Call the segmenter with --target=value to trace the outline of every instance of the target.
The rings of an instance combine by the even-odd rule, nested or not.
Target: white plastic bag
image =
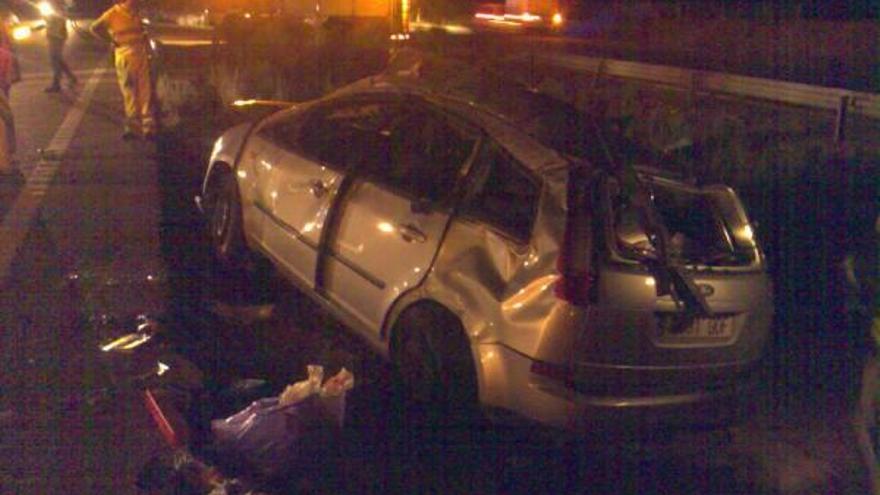
[[[307,365],[308,379],[287,386],[279,397],[279,405],[284,406],[295,404],[310,396],[320,392],[323,379],[324,371],[322,366],[314,365]]]
[[[341,427],[344,421],[345,394],[354,387],[354,375],[344,367],[335,375],[322,384],[324,373],[323,367],[316,365],[307,365],[308,379],[288,386],[279,397],[279,406],[286,406],[295,404],[313,395],[317,394],[320,398],[320,403],[326,413],[333,421],[337,425]]]
[[[321,397],[338,397],[343,395],[348,391],[352,389],[354,385],[354,377],[352,373],[343,367],[337,374],[330,378],[321,386],[320,393]]]
[[[320,403],[323,408],[326,415],[333,420],[338,427],[343,427],[346,401],[346,393],[354,387],[354,378],[353,374],[343,367],[337,374],[327,380],[320,389]]]

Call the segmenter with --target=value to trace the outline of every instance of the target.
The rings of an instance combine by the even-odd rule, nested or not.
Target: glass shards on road
[[[150,341],[153,337],[159,333],[161,326],[154,320],[145,315],[139,315],[136,319],[137,326],[135,332],[124,335],[102,345],[101,350],[105,352],[111,352],[130,351]]]

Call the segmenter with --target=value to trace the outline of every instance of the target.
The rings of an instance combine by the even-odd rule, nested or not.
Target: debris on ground
[[[145,389],[144,396],[147,408],[165,442],[171,449],[171,457],[167,459],[154,459],[143,468],[138,485],[162,493],[180,493],[182,486],[187,487],[185,493],[220,495],[227,494],[257,494],[255,490],[290,483],[307,483],[312,464],[321,461],[319,452],[331,451],[339,443],[345,416],[345,397],[354,384],[353,374],[344,368],[328,379],[324,380],[324,367],[309,364],[307,379],[286,386],[280,393],[268,393],[272,386],[268,381],[254,378],[238,380],[218,390],[192,390],[189,398],[177,397],[179,390],[168,390],[162,385]]]
[[[354,385],[353,375],[344,368],[336,375],[325,382],[323,366],[309,365],[307,379],[288,386],[280,395],[256,400],[243,410],[224,419],[211,421],[211,426],[216,448],[219,453],[237,460],[246,468],[255,470],[262,476],[271,478],[283,474],[300,461],[302,454],[307,448],[305,444],[317,437],[324,441],[332,441],[333,435],[343,426],[345,395]]]

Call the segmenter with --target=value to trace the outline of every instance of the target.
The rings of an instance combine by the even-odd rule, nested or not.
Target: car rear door
[[[427,273],[443,237],[451,215],[458,185],[472,159],[479,138],[476,131],[444,114],[410,102],[403,102],[388,127],[380,130],[380,134],[388,138],[387,159],[377,161],[366,157],[360,162],[340,213],[335,232],[328,237],[328,257],[322,281],[327,296],[345,309],[371,329],[378,332],[389,308],[402,293],[417,286]]]

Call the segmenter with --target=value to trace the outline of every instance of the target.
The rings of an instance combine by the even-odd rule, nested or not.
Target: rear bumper
[[[535,361],[502,345],[480,345],[478,350],[481,402],[490,409],[508,411],[529,420],[555,428],[580,433],[617,428],[625,429],[686,426],[713,427],[737,422],[749,407],[755,383],[755,366],[735,366],[722,369],[690,369],[695,374],[706,373],[711,380],[692,380],[688,383],[652,388],[642,384],[636,388],[621,378],[627,375],[633,376],[639,373],[653,374],[656,370],[635,370],[596,369],[595,382],[586,388],[573,386],[562,380],[536,374],[531,370]],[[657,376],[663,377],[663,370]]]

